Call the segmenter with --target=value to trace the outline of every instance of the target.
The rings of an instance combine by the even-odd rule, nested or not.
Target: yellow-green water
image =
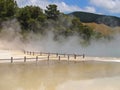
[[[49,63],[46,61],[40,61],[40,62],[36,64],[35,62],[23,63],[14,63],[12,64],[8,63],[0,64],[0,90],[120,90],[120,63],[104,62],[86,61],[88,62],[74,62],[60,61],[62,62],[54,61],[50,61]]]

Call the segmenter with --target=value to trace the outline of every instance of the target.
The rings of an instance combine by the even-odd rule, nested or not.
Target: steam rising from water
[[[0,34],[0,48],[5,49],[22,49],[23,48],[22,44],[23,46],[23,42],[21,40],[22,37],[20,33],[21,31],[20,26],[16,19],[12,20],[6,22],[3,22],[2,25],[3,26],[1,31]]]
[[[120,66],[119,63],[114,63],[110,62],[104,63],[106,62],[82,62],[74,63],[63,62],[65,61],[61,62],[54,61],[55,65],[46,65],[46,62],[42,62],[35,64],[37,63],[32,62],[32,65],[31,63],[19,64],[1,64],[0,67],[0,81],[1,79],[0,85],[0,89],[3,90],[10,90],[8,89],[17,90],[81,90],[79,89],[86,90],[118,90],[120,89],[120,85],[119,81],[120,79],[119,74],[120,76],[120,69],[119,71]],[[34,34],[33,32],[29,32],[27,35],[26,40],[24,40],[22,35],[20,34],[21,32],[20,26],[16,19],[9,21],[3,23],[3,27],[2,30],[0,34],[0,48],[3,49],[15,49],[24,50],[52,52],[69,53],[75,53],[82,54],[84,53],[88,55],[99,56],[119,56],[120,51],[119,44],[120,39],[118,35],[116,36],[115,40],[109,41],[103,39],[98,41],[93,40],[91,41],[91,45],[84,47],[80,44],[81,40],[77,35],[72,36],[67,38],[65,38],[61,36],[60,37],[59,41],[55,41],[54,39],[54,35],[52,32],[48,32],[45,36],[43,36],[38,33],[39,34]]]
[[[119,35],[115,35],[117,36],[113,38],[115,39],[111,41],[103,40],[98,40],[100,41],[91,40],[91,44],[87,46],[84,46],[79,43],[83,40],[79,38],[81,37],[76,36],[78,35],[77,34],[67,38],[65,38],[62,36],[58,37],[60,38],[59,41],[55,41],[54,39],[54,35],[52,31],[46,32],[48,33],[44,36],[43,37],[40,33],[36,34],[32,32],[27,33],[27,35],[26,40],[24,40],[22,35],[19,33],[21,33],[21,29],[19,24],[16,19],[8,21],[7,22],[3,22],[2,27],[3,25],[3,27],[0,34],[0,48],[5,49],[16,49],[23,50],[36,51],[51,52],[68,53],[72,53],[81,54],[85,53],[86,55],[95,56],[105,56],[116,57],[120,56],[120,45],[119,41],[120,41]],[[51,24],[50,27],[52,29],[54,29],[54,26],[53,28]],[[68,26],[67,24],[67,27],[70,26],[70,22]],[[48,26],[47,28],[44,29],[48,29]]]

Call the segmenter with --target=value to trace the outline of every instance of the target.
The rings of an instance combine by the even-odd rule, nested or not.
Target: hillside
[[[4,36],[8,34],[9,33],[11,33],[11,27],[13,27],[13,30],[17,30],[15,26],[20,27],[18,31],[20,31],[17,33],[21,36],[22,40],[26,40],[31,32],[35,34],[39,34],[41,37],[46,35],[50,32],[54,33],[53,34],[53,38],[56,42],[57,41],[61,40],[61,36],[65,38],[65,39],[74,35],[77,34],[81,40],[81,41],[90,42],[91,39],[97,39],[109,37],[111,33],[111,27],[109,29],[109,26],[115,27],[116,26],[120,26],[120,18],[116,17],[101,15],[94,14],[90,13],[79,12],[75,12],[67,15],[57,9],[57,5],[53,4],[54,5],[48,5],[45,10],[37,6],[27,6],[20,8],[15,1],[16,0],[9,0],[11,1],[5,0],[1,1],[0,0],[0,5],[3,5],[4,7],[1,8],[0,15],[0,36]],[[69,15],[73,15],[77,17],[72,17]],[[7,40],[13,39],[13,38],[14,37],[10,38]],[[8,32],[6,34],[3,32]],[[8,7],[6,7],[7,4]],[[80,18],[75,18],[78,17]],[[19,25],[14,25],[17,24]],[[8,30],[9,29],[10,27],[10,30]],[[15,35],[10,35],[13,36]],[[7,29],[7,31],[5,30]],[[4,38],[6,38],[5,36]]]
[[[111,16],[97,14],[85,12],[75,12],[71,13],[68,15],[72,15],[81,19],[79,20],[84,23],[91,23],[104,24],[108,26],[113,27],[120,26],[120,18],[119,17]]]
[[[89,26],[95,31],[101,33],[101,34],[107,36],[105,35],[110,35],[112,32],[113,28],[110,27],[104,24],[100,24],[92,23],[84,23],[84,25],[88,25]]]

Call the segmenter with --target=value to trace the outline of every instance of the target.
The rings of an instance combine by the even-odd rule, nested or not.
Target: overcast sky
[[[120,0],[16,0],[19,6],[19,7],[23,7],[27,5],[36,5],[42,8],[43,9],[45,9],[47,5],[51,4],[55,4],[57,5],[59,10],[62,12],[67,13],[75,11],[82,11],[96,13],[110,15],[112,15],[120,17]]]

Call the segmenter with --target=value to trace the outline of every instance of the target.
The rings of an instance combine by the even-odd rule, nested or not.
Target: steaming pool
[[[24,62],[16,63],[0,63],[0,90],[120,90],[120,62],[106,62],[108,61],[102,62],[99,59],[98,61],[92,60],[91,61],[87,60],[88,61],[77,61],[79,62],[70,61],[68,64],[68,61],[48,61],[41,61],[37,63],[35,62],[30,62],[22,63]]]
[[[72,62],[68,62],[70,63],[63,61],[64,62],[52,61],[48,64],[47,61],[40,61],[42,62],[35,64],[37,63],[14,63],[12,64],[8,63],[0,64],[0,90],[81,90],[79,89],[86,90],[120,90],[120,63],[102,62],[79,62],[78,63]]]

